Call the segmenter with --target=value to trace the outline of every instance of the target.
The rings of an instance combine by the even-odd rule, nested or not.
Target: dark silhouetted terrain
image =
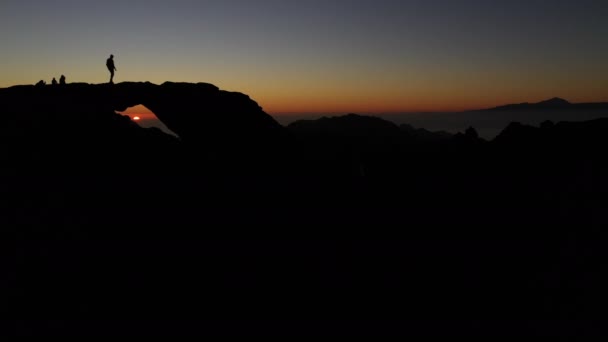
[[[11,242],[3,275],[11,333],[21,336],[370,336],[598,336],[605,327],[608,279],[605,265],[608,192],[608,118],[577,122],[547,121],[535,126],[511,121],[495,138],[487,139],[471,126],[454,133],[437,132],[424,126],[400,125],[378,118],[352,114],[280,125],[245,94],[223,91],[210,84],[163,83],[124,83],[112,85],[17,86],[0,90],[0,205],[3,235]],[[141,127],[117,112],[138,104],[146,105],[178,138],[156,129]],[[553,99],[546,106],[575,106]],[[498,115],[520,108],[494,109]]]
[[[415,127],[423,127],[430,130],[438,131],[443,130],[452,133],[463,131],[470,126],[474,126],[478,131],[480,136],[488,140],[493,140],[510,122],[520,122],[528,125],[539,126],[543,121],[563,122],[561,121],[573,122],[588,121],[608,117],[608,103],[572,103],[560,98],[553,98],[536,103],[530,103],[510,104],[493,108],[458,112],[434,113],[413,113],[380,115],[382,118],[401,124],[409,124]]]

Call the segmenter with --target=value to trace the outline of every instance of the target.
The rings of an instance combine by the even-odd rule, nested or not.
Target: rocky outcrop
[[[115,111],[123,111],[129,107],[141,104],[152,110],[161,121],[184,141],[200,144],[223,144],[246,140],[250,144],[256,141],[272,139],[280,135],[282,128],[272,117],[265,113],[259,105],[245,94],[221,90],[212,84],[202,83],[179,83],[165,82],[161,86],[147,82],[141,83],[102,84],[96,85],[77,83],[58,86],[16,86],[0,90],[0,113],[5,126],[26,133],[23,129],[47,128],[64,130],[69,126],[70,130],[86,128],[100,128],[114,121]]]
[[[3,203],[19,209],[7,211],[19,215],[14,221],[49,220],[50,215],[58,222],[70,221],[95,222],[106,217],[110,223],[125,215],[124,210],[132,205],[166,214],[170,222],[195,215],[175,214],[168,208],[180,202],[187,208],[192,194],[205,194],[205,200],[218,201],[222,194],[254,188],[275,188],[276,178],[269,170],[285,175],[276,156],[285,144],[280,143],[284,129],[254,101],[245,94],[223,91],[210,84],[165,83],[159,86],[151,83],[89,84],[77,83],[64,85],[16,86],[0,90],[0,189],[4,189],[0,197],[0,211]],[[138,104],[146,106],[180,138],[164,133],[159,128],[143,128],[127,116],[116,113]],[[30,208],[34,211],[25,213],[22,208]]]

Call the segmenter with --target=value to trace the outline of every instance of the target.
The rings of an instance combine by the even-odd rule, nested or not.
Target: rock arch
[[[241,93],[224,91],[211,84],[205,83],[180,83],[166,82],[161,85],[147,83],[121,83],[111,87],[113,110],[123,111],[130,107],[141,104],[148,108],[172,131],[179,135],[183,140],[191,142],[223,142],[246,139],[264,140],[280,136],[283,127],[269,115],[263,111],[261,107],[247,95]]]

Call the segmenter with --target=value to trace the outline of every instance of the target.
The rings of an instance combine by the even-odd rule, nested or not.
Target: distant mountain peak
[[[489,110],[524,110],[547,109],[561,109],[559,108],[569,109],[575,106],[575,105],[564,99],[557,97],[556,97],[543,101],[535,103],[530,103],[526,102],[517,104],[510,104],[504,105],[497,107],[492,108]]]
[[[537,103],[537,105],[547,105],[556,106],[564,105],[568,105],[572,104],[568,101],[564,99],[557,97],[556,97]]]

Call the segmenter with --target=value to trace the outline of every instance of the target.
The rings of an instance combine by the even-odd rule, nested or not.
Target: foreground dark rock
[[[66,120],[100,120],[109,118],[108,113],[125,110],[129,107],[142,104],[154,112],[156,116],[183,140],[199,143],[215,143],[220,145],[237,137],[261,140],[276,136],[281,127],[274,119],[264,112],[258,104],[242,93],[223,91],[211,84],[201,83],[196,84],[167,82],[160,85],[145,83],[129,83],[93,85],[81,83],[45,87],[23,86],[11,87],[0,91],[3,107],[4,120],[17,120],[21,123],[26,120],[40,124],[57,124],[57,128],[64,127]],[[41,114],[51,114],[42,118]]]
[[[0,90],[0,203],[2,231],[15,246],[7,260],[6,293],[14,294],[11,323],[17,335],[73,335],[190,336],[194,335],[421,336],[579,336],[601,334],[607,274],[605,269],[608,184],[608,119],[579,122],[544,123],[538,127],[513,123],[492,141],[479,138],[474,127],[455,135],[422,130],[356,114],[280,126],[246,95],[221,91],[209,84],[130,83],[112,85],[23,86]],[[116,112],[138,103],[150,108],[179,138],[154,129],[145,129]]]

